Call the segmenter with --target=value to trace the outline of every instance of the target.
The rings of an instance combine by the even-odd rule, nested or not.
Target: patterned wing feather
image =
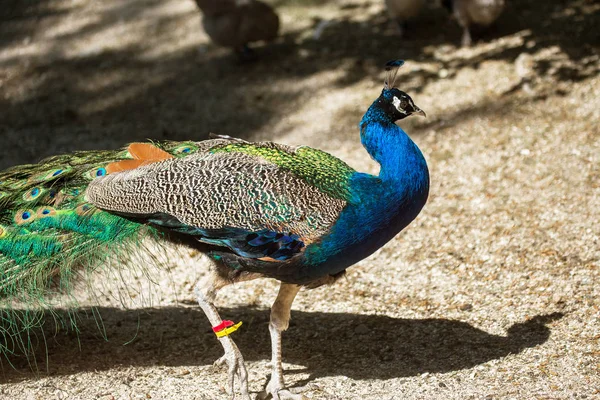
[[[323,152],[306,147],[297,148],[269,143],[253,143],[218,139],[198,143],[196,153],[182,159],[165,160],[122,173],[107,176],[92,182],[85,195],[91,203],[104,210],[144,218],[153,223],[196,236],[204,242],[228,247],[240,255],[256,258],[260,257],[287,258],[300,251],[305,245],[318,240],[327,233],[350,198],[347,184],[349,177],[354,171],[341,161]]]

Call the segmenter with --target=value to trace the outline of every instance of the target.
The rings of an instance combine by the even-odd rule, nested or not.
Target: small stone
[[[311,54],[309,50],[302,48],[298,50],[298,55],[299,57],[304,59],[309,57],[310,55]]]
[[[517,57],[514,63],[515,67],[515,70],[517,74],[521,79],[533,77],[534,73],[535,65],[535,60],[529,53],[523,53]]]
[[[464,304],[460,306],[460,310],[463,311],[471,311],[473,309],[473,305],[471,304]]]

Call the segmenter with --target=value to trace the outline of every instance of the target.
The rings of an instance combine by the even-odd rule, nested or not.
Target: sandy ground
[[[495,28],[483,34],[472,49],[459,49],[460,30],[444,11],[432,6],[410,27],[408,39],[399,40],[379,0],[318,1],[312,0],[272,0],[282,18],[282,37],[269,46],[258,46],[260,62],[239,66],[228,51],[211,45],[200,27],[200,15],[191,0],[27,0],[6,0],[0,10],[0,167],[6,167],[77,149],[116,148],[127,142],[143,139],[204,139],[210,131],[235,136],[319,147],[341,157],[357,169],[374,173],[378,170],[359,144],[357,122],[382,88],[382,66],[387,59],[406,58],[400,85],[430,117],[400,123],[425,153],[432,177],[431,198],[419,218],[404,232],[374,255],[349,269],[348,277],[334,286],[301,292],[294,306],[292,325],[283,337],[286,378],[291,386],[311,385],[305,396],[316,399],[600,399],[600,99],[600,3],[582,0],[512,2]],[[80,289],[79,333],[52,330],[50,322],[38,351],[38,372],[32,372],[23,358],[13,357],[14,370],[4,361],[0,390],[1,399],[223,399],[226,374],[210,365],[222,353],[202,312],[194,305],[192,287],[207,268],[201,256],[181,250],[181,256],[166,254],[158,267],[171,272],[154,274],[157,286],[134,274],[124,278],[115,273],[95,278],[96,296]],[[269,371],[268,308],[276,293],[276,282],[261,280],[224,289],[217,302],[225,317],[246,322],[234,337],[249,363],[251,391],[261,391]],[[106,342],[89,307],[99,302]]]

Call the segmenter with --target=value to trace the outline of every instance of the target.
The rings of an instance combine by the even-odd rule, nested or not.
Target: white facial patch
[[[395,107],[399,112],[403,114],[407,114],[405,110],[404,109],[400,107],[401,101],[398,97],[394,96],[392,102]]]

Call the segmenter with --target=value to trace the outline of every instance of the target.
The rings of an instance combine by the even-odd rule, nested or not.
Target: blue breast
[[[416,218],[426,202],[429,190],[429,175],[427,165],[421,152],[404,131],[395,125],[371,125],[366,140],[363,136],[363,142],[370,153],[381,165],[380,176],[359,173],[355,173],[349,182],[353,199],[342,212],[329,233],[318,242],[306,247],[304,267],[298,271],[300,280],[311,280],[328,274],[332,275],[340,272],[372,254],[395,236]],[[369,142],[368,136],[379,138],[378,143]],[[381,143],[381,138],[385,139],[385,143]]]
[[[383,205],[388,202],[391,195],[375,188],[370,192],[374,195],[369,200],[356,205],[350,205],[345,208],[332,230],[322,241],[307,247],[305,254],[305,268],[301,271],[304,278],[310,280],[325,275],[333,275],[338,273],[372,254],[388,242],[413,221],[419,213],[426,201],[428,193],[428,185],[410,195],[406,200],[393,207],[386,207]]]

